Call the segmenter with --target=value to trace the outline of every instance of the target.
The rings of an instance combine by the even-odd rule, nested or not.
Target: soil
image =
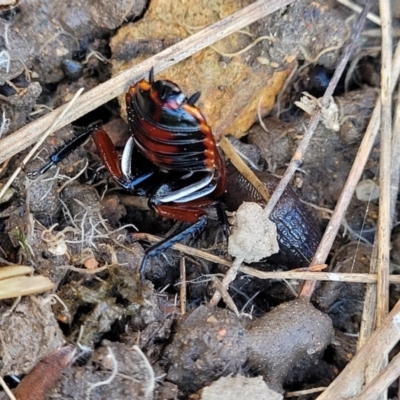
[[[227,291],[238,312],[233,312],[227,300],[215,307],[209,304],[215,290],[215,280],[227,272],[226,266],[170,249],[148,260],[143,280],[138,270],[149,243],[137,231],[165,237],[186,225],[160,217],[146,207],[146,202],[123,191],[105,172],[91,139],[47,172],[33,179],[29,174],[43,167],[52,153],[90,124],[102,124],[120,153],[129,137],[123,98],[116,99],[49,136],[38,155],[15,180],[5,201],[0,203],[0,266],[32,265],[36,273],[50,278],[55,285],[53,292],[22,298],[15,306],[12,299],[0,300],[0,373],[12,389],[46,357],[45,373],[55,380],[37,399],[218,399],[222,390],[226,398],[251,398],[247,390],[258,398],[279,399],[284,392],[327,386],[355,354],[365,288],[363,284],[331,282],[318,285],[311,304],[295,297],[302,282],[261,279],[240,273]],[[203,93],[198,103],[217,139],[229,133],[238,138],[268,188],[274,188],[296,149],[310,117],[294,104],[305,91],[317,98],[322,95],[350,33],[348,21],[350,11],[334,2],[300,1],[261,20],[155,77],[175,81],[188,96],[199,90]],[[9,10],[0,10],[1,39],[0,66],[0,138],[12,133],[33,120],[70,100],[79,87],[90,89],[114,75],[177,42],[204,25],[214,22],[248,5],[253,1],[198,2],[161,0],[58,2],[46,0],[25,0]],[[274,211],[279,234],[286,243],[279,254],[250,265],[263,271],[285,270],[308,265],[343,188],[378,95],[379,53],[369,50],[378,44],[374,38],[367,37],[358,44],[354,57],[361,67],[338,86],[334,99],[339,109],[337,126],[319,123],[301,167],[285,193],[284,212]],[[332,248],[328,270],[344,272],[368,272],[378,212],[378,201],[353,196],[343,226]],[[182,243],[232,261],[221,222],[211,216],[203,233],[185,239]],[[224,201],[229,208],[236,210],[251,190],[231,181]],[[6,181],[28,152],[22,152],[0,166],[0,185]],[[379,147],[376,143],[361,180],[374,181],[377,175]],[[73,358],[52,372],[52,359],[69,343],[75,350]],[[186,267],[186,314],[181,313],[180,269],[183,259]],[[393,230],[393,265],[400,265],[399,230]],[[393,284],[391,302],[396,302],[400,289]],[[297,395],[300,400],[313,400],[318,394]],[[262,36],[247,52],[238,52]],[[9,54],[7,69],[1,57],[4,53]],[[8,397],[0,390],[0,400]]]

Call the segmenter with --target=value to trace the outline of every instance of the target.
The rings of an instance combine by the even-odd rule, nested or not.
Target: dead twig
[[[243,259],[236,258],[233,262],[230,268],[224,277],[221,283],[221,286],[223,290],[222,292],[218,287],[209,303],[213,306],[216,306],[224,295],[223,291],[228,291],[230,283],[232,283],[235,279],[243,261]],[[239,313],[235,304],[234,310],[237,315],[239,315]]]
[[[274,279],[278,280],[285,279],[308,280],[323,281],[334,281],[358,283],[371,283],[375,284],[377,281],[377,274],[359,273],[345,273],[323,272],[315,272],[321,270],[327,266],[323,265],[313,266],[307,269],[303,268],[289,271],[283,271],[265,272],[246,266],[241,266],[239,269],[240,272],[263,279]],[[232,262],[205,251],[196,249],[182,244],[177,243],[172,246],[173,249],[189,255],[197,257],[229,267],[232,267]],[[164,239],[157,236],[145,233],[136,233],[132,234],[135,239],[149,241],[147,242],[156,243]],[[389,281],[392,283],[400,283],[400,275],[389,275]]]
[[[3,389],[5,393],[6,393],[10,400],[17,400],[7,385],[2,377],[0,377],[0,385]]]
[[[364,308],[358,343],[358,348],[362,347],[373,332],[375,325],[376,293],[376,286],[368,285],[364,302]],[[359,172],[358,179],[359,179],[368,156],[379,130],[381,115],[380,97],[376,104],[365,135],[359,150],[360,154],[361,148],[365,142],[366,153],[363,158],[362,163],[359,167],[360,171]],[[400,44],[398,44],[393,58],[392,69],[392,91],[394,90],[394,86],[398,79],[400,74]],[[375,245],[372,252],[370,271],[372,273],[376,273],[376,256],[377,246]],[[344,193],[347,183],[346,184],[342,193]],[[358,154],[355,161],[356,165]]]
[[[186,276],[186,266],[185,257],[182,257],[180,261],[180,298],[181,314],[184,315],[186,314],[187,298]]]
[[[354,400],[373,400],[377,399],[377,395],[382,394],[386,391],[389,386],[399,377],[400,373],[400,353],[393,358],[386,368],[373,379]]]
[[[337,0],[337,2],[338,2],[352,10],[360,14],[363,11],[362,7],[355,3],[349,0]],[[369,19],[369,20],[377,25],[381,26],[381,19],[376,14],[369,12],[367,15],[367,19]]]
[[[382,23],[382,58],[381,81],[381,136],[379,166],[380,173],[379,182],[380,187],[379,194],[379,214],[377,230],[378,248],[378,254],[377,265],[378,273],[377,296],[377,313],[376,317],[378,327],[389,312],[389,285],[388,281],[389,269],[390,247],[390,234],[392,223],[390,216],[390,194],[391,172],[392,109],[391,71],[392,69],[392,42],[390,0],[380,0],[380,12]]]
[[[249,168],[243,160],[237,153],[234,147],[228,139],[225,137],[220,140],[220,146],[224,152],[227,158],[229,158],[238,171],[252,184],[262,197],[267,203],[270,199],[270,195],[264,183],[260,181],[253,171]]]
[[[371,269],[376,270],[378,274],[378,280],[376,288],[376,308],[375,316],[372,310],[362,315],[375,319],[377,328],[381,325],[389,310],[389,274],[390,252],[390,239],[392,223],[391,214],[391,179],[392,109],[392,49],[391,6],[389,0],[380,0],[380,14],[382,23],[381,82],[381,93],[380,97],[381,109],[381,136],[379,166],[379,182],[380,186],[379,195],[379,215],[373,257],[376,253],[376,267],[374,256],[371,261]],[[367,384],[375,379],[379,372],[388,362],[388,352],[381,352],[371,359],[365,369],[365,383]],[[380,390],[374,395],[377,400],[387,399],[387,393]],[[368,323],[373,327],[373,320]]]
[[[302,390],[290,392],[286,392],[284,396],[286,398],[294,397],[298,397],[304,395],[321,392],[325,390],[327,388],[325,387],[317,387],[319,388],[315,388]]]
[[[371,337],[361,349],[357,353],[341,373],[321,395],[316,400],[341,400],[353,398],[359,394],[364,383],[364,371],[370,359],[378,359],[381,354],[387,354],[400,339],[400,300],[385,319],[377,330],[373,333]],[[374,399],[377,395],[376,391]]]

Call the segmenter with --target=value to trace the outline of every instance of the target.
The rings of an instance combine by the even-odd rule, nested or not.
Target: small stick
[[[230,283],[234,281],[236,277],[242,263],[243,263],[243,259],[237,258],[233,261],[231,268],[228,270],[221,283],[222,287],[227,291],[228,291]],[[211,300],[210,299],[210,304],[213,306],[217,306],[219,302],[222,297],[222,293],[218,290],[216,290]]]
[[[10,400],[17,400],[11,391],[2,377],[0,375],[0,385],[3,389],[4,391],[7,395]]]
[[[379,191],[379,215],[377,227],[376,244],[377,253],[376,264],[378,279],[376,290],[376,326],[380,327],[389,310],[389,274],[390,252],[390,240],[392,223],[391,216],[391,154],[392,132],[392,86],[391,81],[392,59],[392,46],[391,5],[389,0],[380,0],[379,2],[382,25],[381,78],[381,141],[380,146],[379,169],[380,174],[379,179],[380,190]],[[369,362],[365,372],[365,383],[367,384],[375,379],[381,370],[388,362],[388,353],[382,352]],[[375,397],[378,400],[383,400],[387,399],[387,392],[378,391]]]
[[[240,317],[240,314],[235,303],[234,302],[232,298],[229,294],[228,290],[218,278],[214,276],[211,276],[211,279],[216,288],[216,292],[214,293],[218,293],[221,299],[222,298],[223,299],[226,305],[230,310],[234,312],[237,317]],[[216,304],[215,305],[210,302],[211,306],[215,306]]]
[[[377,312],[376,319],[378,327],[389,311],[389,284],[388,280],[389,270],[390,248],[390,234],[392,223],[390,217],[390,194],[391,172],[391,151],[392,129],[391,131],[392,117],[391,74],[392,64],[392,41],[390,0],[380,0],[380,14],[382,22],[382,58],[381,81],[381,136],[379,166],[380,173],[379,182],[379,214],[377,230],[378,246],[378,256],[377,263],[378,273],[377,296]]]
[[[360,14],[362,11],[362,7],[349,0],[337,0],[337,2],[338,2],[352,10]],[[367,15],[367,19],[369,19],[369,20],[377,25],[381,26],[381,19],[376,14],[369,12]]]
[[[334,282],[364,283],[372,283],[376,284],[377,280],[377,274],[359,273],[345,273],[323,272],[299,272],[287,271],[265,272],[249,267],[243,267],[240,268],[240,272],[262,279],[274,279],[281,280],[279,279],[291,280],[289,279],[300,280],[329,281]],[[389,279],[391,283],[400,283],[400,275],[390,275]]]
[[[235,167],[240,173],[247,180],[252,184],[262,197],[267,204],[270,199],[270,194],[267,189],[264,183],[260,181],[258,177],[254,173],[237,153],[234,147],[228,139],[225,137],[219,141],[220,146],[224,152],[225,155],[230,159],[232,163]]]
[[[212,262],[221,264],[231,268],[232,263],[229,261],[210,253],[203,251],[178,243],[175,243],[171,248],[178,251],[182,252],[188,255],[195,256],[205,259]],[[145,233],[133,233],[132,236],[134,239],[147,241],[152,243],[156,243],[164,239],[158,236]]]
[[[184,315],[186,314],[187,301],[187,297],[186,276],[186,268],[185,257],[182,257],[180,261],[180,298],[181,314]]]
[[[364,384],[364,373],[367,363],[372,359],[378,358],[380,354],[387,354],[400,339],[400,302],[399,300],[392,310],[377,330],[372,335],[370,339],[356,354],[340,374],[316,400],[342,400],[352,398],[361,392],[362,387]]]
[[[240,272],[263,279],[287,279],[304,280],[327,281],[336,281],[356,283],[369,283],[376,284],[377,280],[377,274],[365,273],[345,273],[323,272],[315,272],[315,267],[317,267],[317,271],[321,270],[323,266],[317,266],[310,267],[308,271],[304,271],[303,267],[298,269],[299,270],[266,272],[242,265],[239,269]],[[232,267],[232,262],[205,251],[196,249],[182,244],[177,243],[172,246],[173,249],[189,255],[197,257],[229,267]],[[155,244],[164,238],[145,233],[136,233],[131,235],[136,239],[148,241]],[[393,275],[388,276],[391,283],[400,283],[400,275]]]
[[[376,400],[378,395],[383,395],[389,386],[399,377],[400,373],[400,353],[398,353],[384,369],[372,380],[354,400]]]
[[[146,76],[151,68],[157,73],[187,58],[197,52],[256,21],[292,3],[295,0],[258,0],[237,12],[213,24],[138,64],[122,72],[114,77],[83,94],[76,103],[74,113],[69,115],[56,126],[59,129],[116,97],[127,91],[130,83],[135,82]],[[61,110],[65,109],[65,104],[52,112],[29,124],[0,141],[0,163],[33,144],[48,127]]]
[[[359,334],[358,349],[362,347],[373,332],[375,324],[376,295],[376,286],[368,285],[364,302],[364,307],[361,326]],[[366,133],[364,137],[362,146],[365,138],[371,134],[371,140],[375,140],[379,130],[380,118],[380,113],[381,109],[380,104],[380,97],[376,104]],[[398,43],[393,60],[392,67],[393,65],[392,74],[392,91],[394,90],[396,81],[400,75],[400,43]],[[370,273],[376,273],[376,244],[373,248],[373,252],[371,258]],[[362,168],[364,167],[366,160],[363,160]],[[360,171],[360,177],[362,171]],[[376,243],[377,238],[375,240]]]
[[[297,397],[304,395],[321,392],[325,390],[327,388],[325,387],[316,387],[318,388],[314,388],[296,391],[290,392],[285,392],[284,397],[284,398]]]
[[[62,110],[50,126],[44,133],[40,139],[27,155],[22,162],[22,165],[17,168],[8,180],[0,192],[0,199],[2,198],[6,191],[11,185],[14,180],[18,175],[22,169],[36,152],[41,145],[44,141],[54,130],[57,125],[62,121],[64,117],[70,109],[74,104],[83,91],[85,89],[80,88],[71,100]]]

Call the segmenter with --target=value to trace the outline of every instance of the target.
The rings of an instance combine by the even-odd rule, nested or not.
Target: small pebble
[[[70,80],[74,81],[82,77],[83,73],[83,67],[81,63],[70,59],[66,59],[62,62],[61,66],[62,70],[64,73],[66,78],[70,79]]]

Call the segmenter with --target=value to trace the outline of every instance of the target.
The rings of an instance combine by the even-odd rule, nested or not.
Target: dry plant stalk
[[[181,315],[185,315],[186,313],[187,301],[187,297],[186,276],[186,266],[185,257],[182,257],[180,261],[180,301]]]
[[[343,400],[355,397],[359,394],[364,383],[364,372],[368,363],[372,359],[376,359],[382,354],[387,354],[400,339],[400,300],[392,310],[377,330],[373,334],[366,344],[361,348],[341,373],[321,395],[316,400]],[[375,394],[375,400],[380,392],[376,393]]]
[[[240,267],[243,261],[243,259],[235,258],[231,266],[225,275],[221,283],[221,285],[222,289],[228,293],[229,286],[235,279],[240,269]],[[213,306],[217,306],[217,305],[223,296],[224,292],[219,289],[221,288],[217,288],[217,289],[214,293],[212,298],[210,301],[210,305]]]
[[[363,315],[358,344],[358,348],[362,347],[373,332],[375,325],[376,291],[376,286],[368,285],[365,297]],[[365,135],[360,148],[361,150],[365,140],[365,147],[369,148],[368,153],[364,155],[367,157],[371,149],[379,130],[381,115],[380,98],[378,98]],[[397,46],[393,60],[392,67],[392,92],[400,74],[400,42]],[[373,248],[373,253],[371,259],[370,273],[376,273],[376,244]],[[362,169],[366,162],[366,158],[364,160],[363,158]],[[400,137],[396,140],[400,141]],[[396,172],[394,170],[394,178]]]
[[[379,193],[379,213],[376,238],[375,238],[377,258],[376,259],[376,267],[378,275],[378,280],[376,290],[376,313],[375,318],[377,328],[381,325],[389,310],[389,275],[390,253],[390,240],[392,223],[391,216],[391,165],[392,121],[392,85],[391,81],[392,63],[392,48],[391,5],[389,0],[380,0],[379,4],[382,25],[381,76],[381,93],[380,97],[381,109],[381,136],[379,166],[379,184],[380,188]],[[388,362],[388,352],[380,352],[375,358],[371,359],[365,369],[365,383],[368,385]],[[387,390],[380,390],[374,393],[377,400],[383,400],[387,399]]]
[[[292,3],[295,0],[259,0],[216,23],[211,25],[131,68],[124,71],[108,81],[101,84],[82,95],[75,104],[73,111],[57,125],[55,129],[59,129],[123,93],[127,91],[130,84],[147,76],[149,70],[153,67],[155,74],[182,60],[256,21]],[[44,131],[48,128],[65,106],[64,105],[24,127],[0,141],[0,164],[9,158],[18,153],[37,141]]]
[[[354,400],[376,400],[379,393],[383,394],[388,388],[400,375],[400,353],[398,353],[391,361],[388,366],[371,381]]]
[[[315,272],[322,269],[322,266],[310,267],[307,271],[303,268],[296,270],[267,272],[261,271],[251,267],[241,266],[239,269],[240,272],[262,279],[284,279],[305,280],[328,281],[336,281],[356,283],[371,283],[376,284],[377,280],[377,274],[359,273],[349,273]],[[200,250],[178,243],[170,247],[185,254],[197,257],[226,266],[230,268],[232,266],[232,262],[220,257],[202,250]],[[135,233],[131,235],[135,239],[156,243],[164,239],[154,235],[144,233]],[[390,275],[389,279],[391,283],[400,283],[400,275]]]
[[[378,327],[389,311],[389,284],[388,280],[389,270],[390,248],[390,232],[392,224],[390,216],[391,153],[392,127],[392,89],[391,81],[392,59],[392,38],[390,0],[380,0],[380,12],[382,23],[382,58],[381,81],[381,137],[379,167],[380,174],[379,179],[379,214],[377,230],[378,248],[378,256],[377,263],[378,273],[377,296],[377,310],[376,321]]]
[[[362,12],[362,7],[352,1],[348,0],[336,0],[336,1],[349,8],[353,11],[360,13]],[[369,12],[367,15],[367,19],[368,19],[372,22],[380,26],[381,26],[381,22],[380,18],[376,14]]]
[[[224,137],[220,141],[220,145],[226,157],[230,159],[232,163],[239,172],[252,184],[262,197],[267,204],[270,199],[270,194],[267,189],[264,183],[260,181],[260,180],[237,153],[234,147],[228,139]]]

